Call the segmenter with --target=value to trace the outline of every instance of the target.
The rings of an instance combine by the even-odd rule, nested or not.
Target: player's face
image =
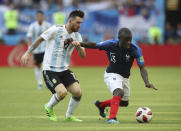
[[[125,49],[129,49],[131,44],[132,39],[132,35],[130,34],[122,34],[124,35],[120,35],[119,38],[119,46]]]
[[[78,32],[80,27],[81,27],[82,22],[82,18],[78,17],[74,17],[76,18],[72,18],[70,22],[70,27],[73,33],[74,32]]]
[[[44,15],[42,13],[38,13],[37,16],[37,21],[40,23],[42,23],[44,19]]]

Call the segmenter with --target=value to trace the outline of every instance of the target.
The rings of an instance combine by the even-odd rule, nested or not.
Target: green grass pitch
[[[68,104],[70,94],[54,108],[58,121],[54,122],[49,121],[45,113],[43,106],[50,99],[51,95],[50,91],[48,89],[38,90],[35,79],[33,68],[0,68],[0,131],[89,131],[111,131],[115,130],[130,131],[181,131],[181,67],[149,67],[147,68],[150,80],[158,89],[158,91],[145,88],[139,72],[139,68],[133,68],[131,72],[130,82],[131,84],[131,92],[130,103],[128,107],[119,109],[117,117],[121,124],[106,124],[104,119],[99,120],[98,111],[93,104],[95,99],[102,100],[109,99],[113,96],[109,92],[104,82],[103,78],[105,67],[78,67],[71,70],[76,74],[83,92],[83,96],[81,102],[74,115],[83,120],[82,123],[65,122],[64,117]],[[151,122],[152,123],[144,124],[137,123],[135,119],[135,112],[139,106],[148,106],[153,111],[153,118]]]

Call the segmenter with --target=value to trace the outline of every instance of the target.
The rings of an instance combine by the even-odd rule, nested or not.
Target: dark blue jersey
[[[101,50],[105,50],[107,52],[107,56],[109,60],[109,65],[106,70],[107,73],[115,73],[119,74],[125,78],[129,78],[130,74],[130,70],[132,66],[134,59],[136,59],[137,63],[139,66],[144,65],[144,61],[141,49],[138,45],[131,43],[130,48],[128,49],[122,49],[118,47],[118,45],[119,41],[117,40],[109,39],[111,40],[103,41],[105,42],[96,43],[96,46]]]

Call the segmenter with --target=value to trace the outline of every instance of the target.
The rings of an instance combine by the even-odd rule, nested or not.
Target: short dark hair
[[[43,11],[39,10],[38,9],[37,14],[42,13],[40,14],[44,15]]]
[[[131,31],[129,30],[131,29],[125,28],[121,28],[119,31],[118,35],[118,39],[120,36],[128,35],[132,35]]]
[[[71,12],[68,18],[74,18],[78,16],[78,17],[83,18],[84,18],[84,12],[80,10],[75,10]]]

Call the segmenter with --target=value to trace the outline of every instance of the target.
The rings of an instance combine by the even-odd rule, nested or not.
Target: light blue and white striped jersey
[[[82,38],[80,34],[81,33],[76,32],[72,32],[71,34],[68,33],[65,27],[65,25],[61,26],[60,25],[58,26],[54,25],[42,34],[41,37],[47,41],[47,44],[44,57],[43,66],[43,70],[48,70],[56,72],[61,72],[66,70],[69,69],[70,59],[72,53],[74,49],[74,47],[72,44],[68,44],[64,45],[64,43],[65,39],[70,38],[71,38],[80,42],[82,42]]]
[[[45,21],[41,24],[43,25],[39,25],[38,22],[35,22],[30,25],[27,33],[27,37],[30,37],[31,39],[31,43],[32,43],[45,31],[51,26],[51,24]],[[38,54],[44,52],[46,47],[46,42],[42,42],[33,52],[34,54]]]

